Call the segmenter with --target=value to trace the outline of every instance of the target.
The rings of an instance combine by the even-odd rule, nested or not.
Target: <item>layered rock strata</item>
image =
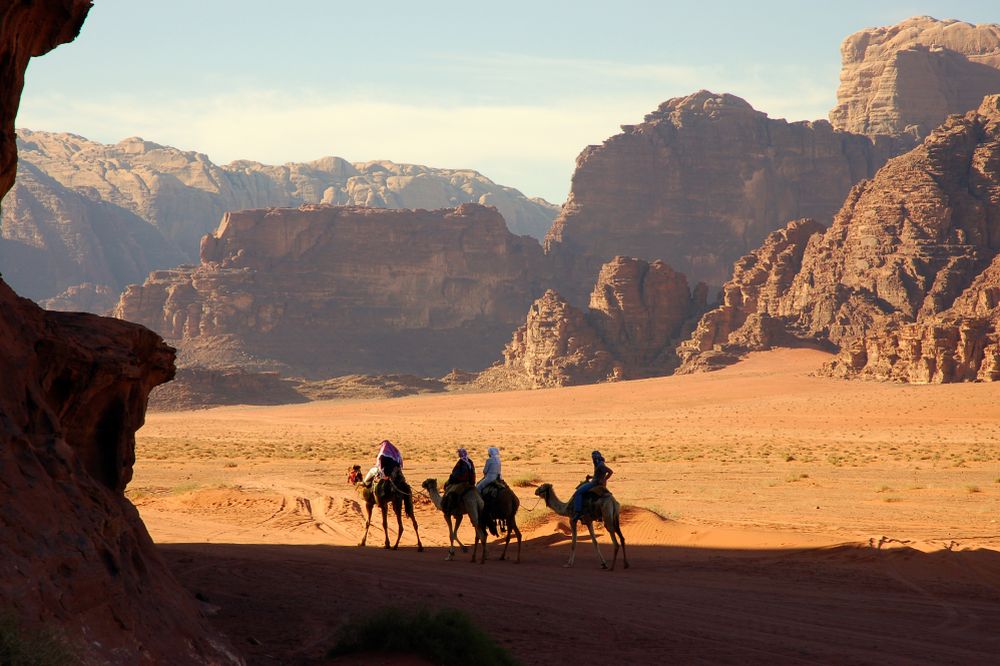
[[[518,328],[505,348],[502,367],[491,368],[482,381],[489,384],[504,375],[504,381],[514,387],[540,388],[644,377],[667,374],[677,365],[673,347],[692,318],[705,309],[705,288],[703,284],[691,291],[685,277],[660,261],[648,262],[632,258],[617,257],[600,269],[587,313],[575,307],[551,289],[531,305],[524,325]]]
[[[813,220],[801,219],[790,223],[784,228],[771,233],[760,247],[735,263],[732,278],[723,286],[720,296],[721,303],[702,316],[690,338],[677,347],[677,352],[682,364],[678,371],[682,374],[721,367],[733,363],[749,350],[757,350],[791,342],[782,325],[774,320],[781,312],[780,302],[801,268],[802,258],[810,238],[823,233],[824,227]]]
[[[88,309],[94,302],[83,293],[85,284],[118,293],[127,284],[141,281],[152,269],[183,264],[186,257],[153,226],[129,210],[103,201],[86,191],[67,188],[28,162],[21,161],[15,186],[3,200],[0,210],[0,266],[7,281],[21,294],[38,301],[58,296],[66,303],[65,309]]]
[[[496,209],[466,203],[458,208],[430,211],[308,205],[295,209],[252,210],[228,213],[216,233],[203,239],[199,266],[154,272],[144,284],[127,288],[116,309],[116,316],[149,326],[180,348],[182,364],[212,367],[239,366],[252,370],[271,370],[317,378],[355,373],[404,372],[435,377],[455,367],[481,368],[487,365],[541,289],[546,270],[540,245],[531,238],[510,234]]]
[[[834,127],[846,131],[871,135],[907,135],[916,140],[924,137],[951,115],[976,109],[985,95],[1000,92],[1000,24],[975,25],[955,20],[940,20],[923,16],[910,18],[896,25],[862,30],[846,38],[841,47],[842,61],[841,80],[837,95],[838,104],[829,114]]]
[[[66,651],[81,663],[120,664],[153,663],[240,663],[200,615],[194,599],[176,582],[157,552],[137,512],[122,493],[132,474],[135,452],[134,433],[142,424],[149,390],[173,376],[173,352],[158,336],[140,326],[92,315],[48,312],[18,296],[0,279],[0,467],[0,605],[24,632],[42,627],[65,643]],[[75,38],[91,6],[88,0],[37,0],[4,4],[0,13],[0,196],[8,191],[15,177],[13,125],[28,59]]]
[[[596,146],[587,147],[578,158],[569,197],[546,239],[546,249],[568,274],[560,289],[572,302],[583,302],[582,287],[603,263],[617,255],[663,260],[693,280],[721,286],[727,279],[733,262],[761,243],[767,234],[794,218],[809,217],[828,224],[853,184],[872,175],[896,149],[894,143],[838,131],[825,121],[791,123],[769,118],[736,96],[701,91],[687,97],[668,100],[638,125],[623,126],[623,132]]]
[[[17,131],[22,163],[17,185],[0,208],[0,265],[14,288],[33,299],[46,299],[86,281],[120,291],[128,284],[141,281],[150,271],[197,261],[200,238],[213,230],[225,211],[316,203],[392,208],[444,208],[470,202],[497,207],[512,232],[543,238],[558,210],[541,199],[529,199],[515,189],[497,184],[473,170],[441,169],[382,161],[350,163],[337,157],[275,166],[245,160],[217,166],[206,155],[132,138],[107,146],[75,135],[24,130]]]
[[[1000,96],[989,96],[975,112],[951,117],[918,147],[888,163],[874,178],[855,187],[828,231],[810,237],[797,273],[783,293],[758,304],[752,315],[768,319],[774,333],[805,341],[825,341],[841,352],[828,371],[838,375],[929,382],[995,378],[996,356],[996,260],[1000,245]],[[708,346],[694,339],[684,346],[689,349]],[[698,331],[712,327],[711,320],[704,320]],[[741,343],[731,335],[723,345]],[[743,350],[768,346],[743,344]],[[713,338],[713,348],[719,349],[719,339]]]

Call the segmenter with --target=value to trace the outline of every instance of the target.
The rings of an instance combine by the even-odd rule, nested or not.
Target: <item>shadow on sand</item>
[[[613,663],[718,663],[994,663],[1000,647],[1000,553],[989,550],[922,552],[908,548],[880,549],[861,544],[797,550],[730,550],[664,546],[630,546],[630,570],[600,571],[591,546],[582,543],[574,569],[562,568],[569,549],[564,534],[525,540],[521,564],[491,560],[484,565],[471,564],[463,556],[453,562],[443,562],[446,548],[430,547],[420,554],[411,546],[394,552],[375,548],[281,545],[176,544],[159,547],[179,579],[212,610],[214,622],[254,664],[322,663],[339,623],[349,614],[384,605],[461,608],[526,664],[555,664],[586,661],[594,654]]]

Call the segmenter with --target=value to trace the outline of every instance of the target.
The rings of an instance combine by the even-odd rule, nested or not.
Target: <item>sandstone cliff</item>
[[[786,288],[757,303],[752,314],[767,321],[772,341],[785,335],[800,341],[826,342],[842,352],[828,371],[844,376],[861,376],[912,381],[951,381],[974,378],[991,379],[996,371],[995,326],[996,261],[1000,240],[1000,96],[986,97],[978,111],[951,117],[918,147],[888,163],[874,178],[855,187],[828,231],[810,236],[797,273]],[[720,345],[721,335],[692,340],[683,348],[706,350],[709,339],[716,351],[725,351],[726,343],[745,349],[765,348],[774,342],[751,340],[743,330],[744,340],[734,332]],[[712,328],[711,313],[698,328],[699,333]],[[734,283],[742,278],[739,264]]]
[[[780,302],[801,268],[802,258],[810,238],[824,231],[824,227],[813,220],[801,219],[790,223],[784,228],[770,234],[760,248],[743,257],[735,263],[732,277],[722,288],[720,304],[702,316],[692,336],[676,349],[682,363],[677,372],[682,374],[703,370],[709,370],[733,363],[744,353],[790,342],[789,336],[784,335],[782,325],[773,319],[781,314]]]
[[[219,167],[205,155],[133,138],[108,146],[74,135],[24,130],[17,131],[22,164],[17,185],[0,207],[0,265],[14,289],[35,299],[48,298],[86,281],[120,291],[128,284],[141,281],[150,271],[195,261],[201,236],[212,231],[226,211],[277,206],[290,207],[309,202],[391,208],[443,208],[471,202],[496,206],[513,232],[543,238],[556,214],[556,207],[539,199],[529,199],[513,188],[498,185],[473,170],[438,169],[383,161],[352,163],[333,157],[275,167],[245,160]]]
[[[569,197],[546,239],[546,249],[568,274],[560,288],[572,302],[583,302],[583,287],[602,264],[618,254],[662,260],[694,280],[720,285],[727,280],[733,261],[759,245],[768,234],[793,218],[810,217],[828,224],[853,184],[873,174],[895,148],[893,144],[835,130],[826,121],[792,123],[771,119],[738,97],[701,91],[687,97],[668,100],[638,125],[623,127],[623,132],[596,146],[587,147],[578,158]]]
[[[517,329],[504,350],[504,366],[488,369],[481,382],[533,388],[581,384],[668,374],[677,364],[674,348],[685,326],[705,308],[705,287],[701,283],[692,293],[685,277],[660,261],[648,262],[632,258],[616,257],[600,269],[587,313],[571,305],[556,292],[550,289],[530,307],[525,324]]]
[[[939,20],[922,15],[891,26],[862,30],[846,38],[841,48],[843,66],[837,95],[838,105],[829,113],[832,124],[840,130],[871,135],[908,135],[914,139],[921,139],[950,115],[974,110],[986,94],[1000,93],[1000,24],[975,25],[955,20]]]
[[[85,299],[75,302],[70,300],[80,294],[81,285],[88,283],[118,292],[127,284],[141,281],[152,269],[182,264],[186,258],[155,227],[128,210],[66,187],[45,174],[29,162],[23,161],[18,165],[16,184],[3,200],[0,212],[0,267],[8,283],[23,295],[38,301],[60,295],[70,310],[75,304],[84,309],[93,304]]]
[[[134,324],[89,315],[45,312],[0,281],[0,464],[0,551],[0,607],[13,614],[23,629],[45,627],[63,635],[70,651],[84,663],[238,663],[199,615],[193,599],[176,583],[157,553],[134,507],[122,494],[132,475],[136,429],[142,425],[148,391],[173,375],[173,352],[158,336]],[[8,191],[15,177],[13,126],[28,60],[76,37],[91,4],[84,0],[37,0],[4,4],[0,11],[0,196]]]
[[[181,364],[214,367],[238,366],[254,370],[275,370],[318,378],[351,373],[408,372],[425,376],[438,376],[454,367],[481,368],[488,364],[541,289],[546,273],[541,246],[531,238],[511,234],[495,209],[467,203],[457,208],[432,211],[306,205],[296,209],[252,210],[228,213],[216,233],[204,238],[199,266],[154,272],[144,284],[128,287],[116,309],[116,316],[147,325],[179,347]]]

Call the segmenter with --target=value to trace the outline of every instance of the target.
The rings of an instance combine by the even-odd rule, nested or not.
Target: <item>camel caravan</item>
[[[520,563],[522,535],[515,519],[521,501],[502,478],[500,452],[496,447],[490,447],[482,478],[477,484],[475,466],[464,448],[457,450],[458,458],[441,494],[436,479],[428,478],[420,485],[436,509],[443,513],[449,535],[448,560],[455,560],[456,542],[464,554],[469,549],[458,537],[459,527],[466,515],[476,532],[471,561],[475,562],[481,543],[482,551],[479,562],[484,564],[487,557],[487,531],[495,537],[506,537],[499,560],[505,560],[512,536],[517,538],[517,550],[513,561]],[[620,524],[621,506],[606,486],[613,472],[597,450],[591,454],[595,470],[576,489],[569,502],[560,501],[549,483],[541,484],[534,493],[556,514],[569,518],[572,539],[570,556],[564,567],[572,567],[574,563],[579,523],[586,525],[602,568],[614,570],[621,549],[624,568],[630,567]],[[403,461],[401,452],[386,439],[379,447],[375,465],[362,477],[360,466],[355,465],[348,474],[348,482],[353,483],[365,502],[367,514],[365,530],[359,546],[366,546],[374,506],[380,508],[386,549],[397,549],[403,532],[403,512],[411,520],[417,540],[418,553],[423,550],[413,509],[413,492],[402,473]],[[610,535],[614,550],[610,566],[601,552],[594,529],[594,522],[602,522]],[[396,517],[398,530],[395,542],[391,546],[388,531],[388,510],[391,506]]]

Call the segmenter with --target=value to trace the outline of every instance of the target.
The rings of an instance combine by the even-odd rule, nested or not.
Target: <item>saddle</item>
[[[446,513],[456,513],[460,507],[461,500],[467,492],[476,488],[472,483],[459,483],[446,485],[444,494],[442,498],[442,507]]]
[[[502,478],[498,478],[484,487],[481,492],[484,502],[489,502],[496,499],[502,490],[507,490],[510,488]]]
[[[482,489],[481,494],[484,500],[484,509],[481,520],[485,528],[494,536],[499,536],[499,532],[506,532],[508,528],[506,521],[499,515],[497,515],[498,508],[496,504],[502,491],[510,491],[510,488],[502,478],[499,478],[488,484]]]

